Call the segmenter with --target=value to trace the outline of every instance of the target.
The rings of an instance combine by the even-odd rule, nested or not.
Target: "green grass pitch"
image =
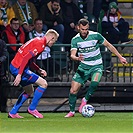
[[[26,113],[21,113],[19,114],[25,117],[24,119],[15,119],[7,118],[7,113],[0,113],[0,133],[55,133],[53,132],[58,133],[133,133],[133,113],[129,112],[96,112],[94,116],[90,118],[85,118],[80,115],[82,114],[76,113],[74,118],[65,118],[63,117],[67,114],[65,113],[43,113],[44,117],[43,119],[38,119],[31,116],[30,114]]]

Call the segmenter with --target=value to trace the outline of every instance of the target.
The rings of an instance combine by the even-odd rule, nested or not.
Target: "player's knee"
[[[47,88],[48,84],[46,80],[44,80],[39,86],[43,88]]]
[[[39,78],[36,82],[37,85],[43,88],[47,88],[48,84],[46,80],[40,77]]]
[[[70,91],[71,94],[77,94],[78,92],[78,90],[75,90],[71,88]]]

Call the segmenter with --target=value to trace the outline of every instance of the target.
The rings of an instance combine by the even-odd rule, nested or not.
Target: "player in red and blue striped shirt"
[[[37,37],[27,42],[19,48],[17,53],[12,61],[10,65],[10,70],[15,79],[13,83],[14,86],[18,86],[19,84],[23,87],[24,91],[19,97],[16,103],[8,115],[9,118],[24,118],[18,114],[18,111],[19,109],[22,105],[28,98],[33,92],[33,85],[34,83],[38,85],[39,87],[36,88],[32,101],[28,109],[28,112],[32,115],[37,118],[43,118],[43,115],[36,110],[36,108],[40,99],[42,96],[47,87],[47,81],[41,77],[30,70],[30,68],[37,71],[43,77],[47,75],[46,71],[38,67],[34,62],[38,56],[40,54],[43,52],[46,45],[50,47],[56,42],[59,36],[59,35],[55,30],[49,29],[51,30],[48,30],[43,38]]]

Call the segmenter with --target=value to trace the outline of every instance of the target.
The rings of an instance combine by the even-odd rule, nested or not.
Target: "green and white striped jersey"
[[[103,44],[105,39],[101,34],[97,32],[89,31],[89,34],[87,38],[83,39],[81,38],[79,33],[74,37],[72,38],[71,45],[71,50],[74,49],[76,49],[78,51],[78,55],[82,54],[84,58],[84,61],[81,61],[81,65],[83,66],[84,64],[84,66],[88,65],[91,66],[102,64],[102,57],[100,51],[100,44]]]

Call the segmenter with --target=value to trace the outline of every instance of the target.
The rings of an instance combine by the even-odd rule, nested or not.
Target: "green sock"
[[[69,103],[70,111],[73,112],[75,111],[75,107],[77,98],[77,94],[71,94],[70,92],[69,97]]]
[[[88,101],[91,96],[95,91],[96,90],[99,83],[100,82],[92,81],[90,85],[89,86],[89,87],[85,96],[85,99]]]

